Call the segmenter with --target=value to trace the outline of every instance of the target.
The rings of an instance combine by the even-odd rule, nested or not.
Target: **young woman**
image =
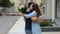
[[[33,12],[34,17],[30,18],[32,19],[32,33],[35,34],[42,34],[41,29],[39,23],[39,17],[41,14],[41,13],[37,4],[35,2],[32,6],[33,10],[34,14]]]
[[[42,34],[41,31],[41,30],[38,20],[39,22],[38,18],[41,14],[38,6],[36,3],[30,3],[29,5],[28,3],[28,8],[26,14],[20,14],[26,17],[26,33],[29,34]]]

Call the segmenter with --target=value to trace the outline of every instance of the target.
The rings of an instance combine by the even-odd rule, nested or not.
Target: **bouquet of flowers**
[[[20,3],[20,6],[18,8],[19,11],[23,13],[26,13],[27,7],[26,5],[21,5]]]

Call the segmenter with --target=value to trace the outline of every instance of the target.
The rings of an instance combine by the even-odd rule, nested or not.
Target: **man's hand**
[[[18,13],[22,16],[25,14],[22,13]]]
[[[27,8],[26,12],[27,10],[27,12],[31,10],[28,8]]]

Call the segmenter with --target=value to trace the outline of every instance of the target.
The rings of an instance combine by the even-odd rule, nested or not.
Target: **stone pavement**
[[[60,34],[60,32],[42,32],[42,34]]]
[[[60,18],[56,18],[55,21],[56,25],[59,26],[60,26]]]
[[[0,34],[6,34],[12,26],[13,24],[14,26],[14,23],[21,17],[19,16],[0,16]]]
[[[24,18],[21,16],[16,22],[7,34],[25,34],[25,25]]]
[[[0,34],[25,34],[24,27],[25,27],[25,23],[23,17],[21,16],[2,16],[4,17],[0,17]],[[42,32],[42,34],[60,34],[60,32]],[[12,27],[11,28],[11,26],[12,26]]]
[[[25,34],[24,30],[25,24],[23,17],[22,17],[19,19],[18,20],[8,33],[9,34]],[[60,32],[42,32],[42,34],[60,34]]]

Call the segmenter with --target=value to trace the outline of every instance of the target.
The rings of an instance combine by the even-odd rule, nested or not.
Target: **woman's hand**
[[[22,16],[24,16],[24,14],[22,13],[18,13]]]
[[[40,22],[39,17],[32,17],[31,20],[36,23],[39,23]]]

